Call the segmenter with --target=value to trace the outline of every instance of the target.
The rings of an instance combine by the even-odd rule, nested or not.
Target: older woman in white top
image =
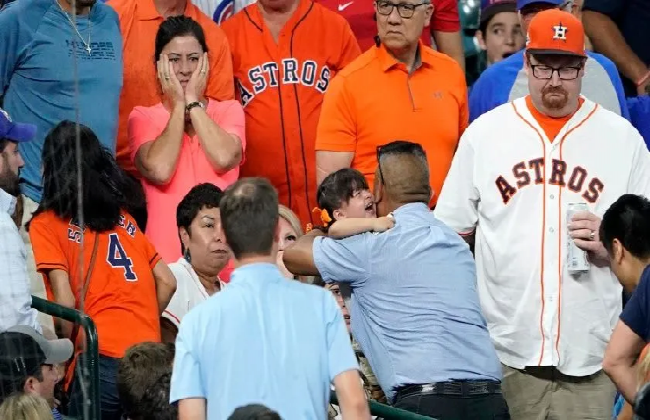
[[[183,256],[176,262],[168,265],[177,280],[177,289],[163,315],[162,323],[163,342],[174,342],[181,319],[194,307],[222,289],[225,285],[219,277],[219,273],[226,265],[231,257],[231,252],[222,235],[220,227],[220,220],[219,203],[223,193],[216,185],[205,183],[193,187],[179,204],[177,208],[177,223]]]

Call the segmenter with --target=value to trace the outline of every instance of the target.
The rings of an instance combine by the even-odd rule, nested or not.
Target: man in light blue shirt
[[[378,216],[394,215],[395,227],[381,234],[367,233],[339,240],[307,234],[284,252],[284,263],[293,274],[320,275],[327,282],[349,282],[352,289],[350,311],[352,334],[359,342],[386,396],[397,407],[442,420],[509,419],[508,409],[500,388],[501,366],[488,333],[486,321],[481,312],[478,295],[475,263],[468,246],[454,231],[436,219],[428,207],[431,193],[426,155],[419,144],[398,141],[379,147],[374,191]]]
[[[226,419],[239,407],[254,403],[262,404],[279,413],[284,420],[326,420],[331,382],[335,387],[344,419],[369,420],[370,416],[357,365],[341,312],[332,294],[324,289],[285,278],[275,264],[278,250],[278,194],[265,178],[243,178],[227,189],[220,203],[221,227],[236,259],[236,268],[227,287],[190,311],[181,322],[176,343],[176,352],[171,383],[171,402],[179,402],[179,419]]]
[[[485,113],[503,104],[528,95],[528,79],[523,66],[524,49],[499,62],[495,63],[484,71],[471,88],[469,99],[470,123]],[[585,97],[611,111],[629,120],[630,118],[623,87],[616,65],[606,57],[598,53],[587,52],[588,58],[585,65],[585,73],[582,86],[582,93]],[[523,32],[527,33],[529,21],[540,11],[551,8],[557,8],[568,5],[574,6],[571,12],[580,17],[582,0],[569,1],[563,0],[517,0],[517,8],[519,12]]]

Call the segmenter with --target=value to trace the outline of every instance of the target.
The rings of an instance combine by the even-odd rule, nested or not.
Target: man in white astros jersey
[[[539,13],[530,23],[524,62],[530,95],[498,107],[475,120],[463,134],[435,210],[435,215],[462,235],[475,238],[478,284],[482,308],[488,321],[488,327],[504,369],[503,391],[514,420],[565,419],[610,419],[616,390],[602,369],[604,351],[621,309],[621,287],[607,266],[606,253],[598,237],[600,219],[609,206],[625,192],[650,196],[650,155],[639,133],[624,119],[581,96],[581,84],[585,71],[584,31],[581,23],[569,13],[554,9]],[[567,250],[570,243],[588,252],[589,264],[585,272],[567,271]],[[575,202],[589,208],[567,221],[567,209]]]

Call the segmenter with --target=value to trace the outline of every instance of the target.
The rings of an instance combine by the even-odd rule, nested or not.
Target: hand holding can
[[[571,273],[577,273],[589,271],[590,265],[587,256],[587,252],[578,247],[568,231],[568,225],[571,221],[574,215],[579,212],[589,211],[588,205],[585,203],[569,203],[567,210],[567,270]]]

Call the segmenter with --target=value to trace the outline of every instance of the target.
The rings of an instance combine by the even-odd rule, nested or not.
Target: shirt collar
[[[399,61],[389,53],[384,45],[380,43],[380,47],[376,47],[376,53],[380,63],[382,71],[386,72],[394,67],[399,67],[407,72],[406,65]],[[422,54],[423,45],[420,39],[418,42],[418,49],[416,57],[416,65],[413,71],[414,72],[420,69],[423,65],[432,66],[433,64],[428,54]]]
[[[153,0],[132,0],[136,2],[136,15],[137,19],[143,21],[152,20],[163,19],[162,15],[158,12],[156,8]],[[186,0],[186,6],[183,14],[195,20],[196,20],[196,15],[192,6],[191,0]]]
[[[7,213],[11,216],[14,212],[16,207],[17,198],[0,188],[0,211]]]
[[[207,291],[204,286],[201,282],[196,272],[193,268],[190,262],[187,261],[184,257],[180,257],[177,262],[186,268],[192,279],[201,290],[207,295]],[[221,291],[226,285],[218,275],[217,277],[220,287]]]
[[[427,204],[418,202],[411,203],[405,204],[401,206],[392,212],[395,215],[410,213],[421,212],[419,211],[431,212]]]
[[[285,279],[276,264],[260,262],[258,263],[247,264],[237,268],[232,272],[229,284],[233,284],[244,281],[250,280],[271,281]]]
[[[281,32],[288,30],[292,31],[295,26],[311,9],[314,3],[310,0],[299,0],[298,6],[290,18],[285,24],[282,29]],[[248,14],[250,19],[260,28],[265,28],[264,20],[261,13],[259,6],[248,8],[245,9]]]

